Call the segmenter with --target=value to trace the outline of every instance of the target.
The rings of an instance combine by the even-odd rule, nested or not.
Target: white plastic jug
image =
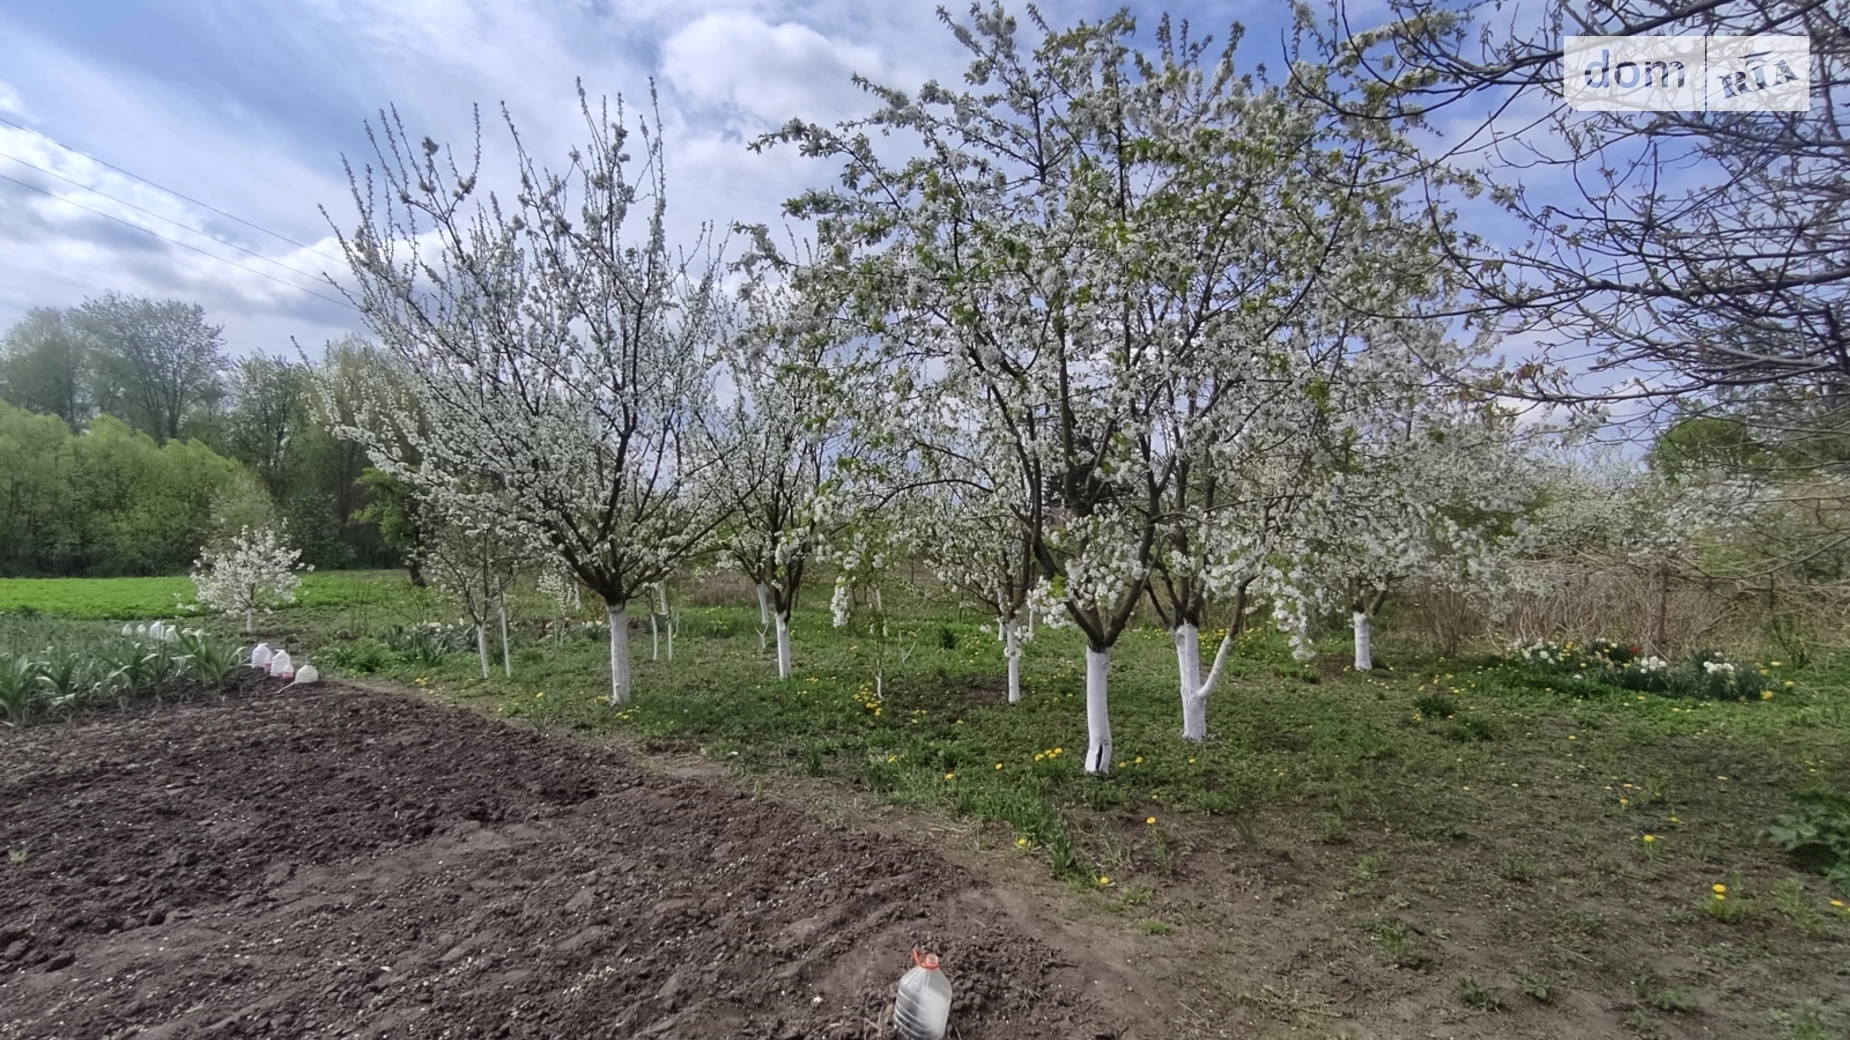
[[[906,973],[899,982],[895,1007],[895,1022],[898,1034],[904,1040],[944,1040],[952,1001],[952,985],[939,969],[938,957],[915,949],[913,955],[915,966]]]
[[[295,671],[289,654],[283,650],[277,650],[270,659],[267,671],[271,677],[278,678],[292,679]]]
[[[265,643],[259,643],[252,649],[250,657],[250,666],[255,669],[267,671],[272,654],[271,648]]]

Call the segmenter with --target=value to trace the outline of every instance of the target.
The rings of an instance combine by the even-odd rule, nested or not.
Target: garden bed
[[[900,841],[820,827],[800,814],[725,788],[641,772],[615,754],[406,698],[329,686],[315,692],[257,695],[15,730],[0,736],[0,841],[10,853],[0,891],[0,1037],[375,1036],[871,1037],[884,1034],[882,1018],[915,944],[938,951],[957,986],[958,1037],[1165,1036],[1158,1013],[1127,997],[1108,1005],[1096,980],[1114,969],[1072,954],[1053,926],[1031,920],[960,868]]]

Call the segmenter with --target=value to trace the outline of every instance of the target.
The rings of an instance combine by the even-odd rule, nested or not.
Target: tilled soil
[[[643,772],[609,750],[566,741],[408,698],[326,686],[309,693],[268,692],[0,733],[0,880],[0,1037],[733,1037],[784,1040],[889,1036],[892,989],[917,946],[937,951],[957,990],[953,1038],[1156,1037],[1166,1034],[1145,1009],[1105,1003],[1094,983],[1113,969],[1057,948],[1057,933],[932,852],[872,834],[838,830],[724,787]]]

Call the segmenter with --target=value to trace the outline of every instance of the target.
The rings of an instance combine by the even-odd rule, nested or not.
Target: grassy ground
[[[596,627],[540,626],[541,604],[518,601],[512,678],[480,679],[474,653],[402,626],[456,620],[454,607],[390,574],[316,575],[320,588],[262,623],[265,636],[340,672],[430,691],[538,725],[612,736],[646,752],[696,752],[748,783],[878,802],[954,821],[970,855],[1029,887],[1048,886],[1169,992],[1184,1036],[1423,1036],[1439,1022],[1451,1036],[1843,1037],[1850,989],[1850,915],[1830,900],[1850,900],[1767,844],[1763,831],[1804,789],[1850,790],[1850,693],[1842,670],[1781,664],[1771,700],[1702,702],[1617,691],[1579,698],[1487,660],[1422,656],[1385,638],[1374,675],[1347,673],[1339,643],[1313,668],[1295,664],[1275,638],[1246,638],[1209,710],[1213,739],[1201,746],[1181,742],[1172,645],[1160,630],[1128,632],[1114,657],[1111,686],[1116,761],[1108,780],[1081,775],[1085,739],[1081,643],[1072,632],[1042,629],[1026,651],[1024,702],[1006,705],[994,629],[944,606],[898,602],[884,643],[860,625],[837,631],[824,611],[800,611],[795,622],[796,679],[779,683],[758,639],[756,608],[722,606],[685,609],[672,663],[653,659],[644,615],[632,621],[638,699],[623,711],[605,706],[607,649]],[[0,602],[103,618],[132,598],[109,582],[54,582],[39,601],[0,581]],[[0,647],[45,636],[53,621],[18,617],[0,625]],[[885,661],[885,699],[872,697],[876,663]]]
[[[193,584],[184,576],[97,579],[0,578],[0,615],[44,615],[58,618],[128,620],[174,617],[179,603],[193,599]],[[403,581],[402,572],[353,571],[306,574],[298,596],[298,606],[346,609],[377,607],[382,611],[417,612],[428,599]]]

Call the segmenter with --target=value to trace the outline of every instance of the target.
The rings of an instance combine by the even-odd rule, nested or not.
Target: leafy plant
[[[18,725],[27,718],[37,697],[39,688],[39,664],[25,655],[12,656],[0,654],[0,712],[4,712],[6,721],[11,725]]]
[[[182,669],[191,678],[207,685],[218,685],[229,679],[241,663],[240,647],[198,631],[190,631],[182,634],[180,642]]]
[[[1456,990],[1461,1002],[1468,1006],[1488,1011],[1500,1010],[1504,1004],[1494,989],[1484,986],[1471,976],[1463,976],[1457,981]]]
[[[1828,877],[1841,891],[1850,892],[1850,794],[1822,791],[1809,791],[1795,797],[1795,811],[1777,817],[1766,835],[1807,868]]]
[[[97,681],[93,678],[89,660],[79,653],[66,651],[41,664],[38,680],[49,706],[56,710],[68,710],[78,706],[85,696],[97,688]]]

